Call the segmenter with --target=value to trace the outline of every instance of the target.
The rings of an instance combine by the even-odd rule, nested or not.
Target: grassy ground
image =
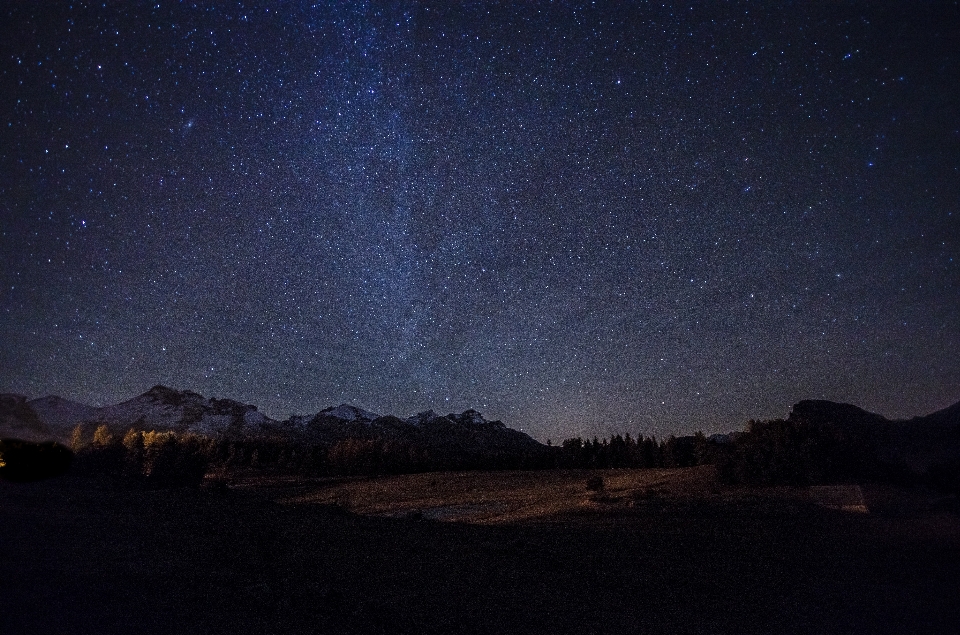
[[[276,501],[295,504],[335,504],[357,514],[396,517],[419,514],[427,518],[479,524],[500,524],[554,521],[582,512],[597,511],[619,511],[642,504],[682,500],[719,501],[723,492],[715,486],[711,469],[702,468],[686,470],[611,470],[599,471],[577,470],[431,473],[390,477],[318,480],[312,483],[254,480],[238,482],[238,486],[273,491]],[[603,479],[603,489],[589,490],[586,486],[587,479],[598,475]]]
[[[866,497],[879,511],[865,516],[822,509],[807,502],[801,490],[724,489],[716,486],[708,470],[603,471],[604,490],[586,491],[588,472],[452,473],[297,482],[246,478],[230,489],[136,491],[69,478],[26,485],[0,484],[0,633],[954,633],[960,620],[960,518],[932,508],[933,498],[920,491],[867,487]]]

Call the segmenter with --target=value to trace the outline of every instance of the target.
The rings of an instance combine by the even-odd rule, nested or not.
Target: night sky
[[[402,417],[431,407],[444,413],[473,408],[542,439],[621,432],[658,434],[741,429],[748,419],[782,416],[801,398],[848,401],[893,418],[925,414],[960,400],[960,10],[957,3],[799,2],[770,12],[768,3],[695,3],[627,9],[624,3],[284,3],[161,3],[1,3],[0,17],[0,391],[62,396],[94,405],[117,404],[159,383],[250,403],[277,419],[346,402]]]

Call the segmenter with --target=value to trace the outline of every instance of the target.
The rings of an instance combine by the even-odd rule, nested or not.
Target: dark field
[[[848,513],[816,507],[797,489],[725,489],[715,485],[708,467],[683,470],[604,470],[605,488],[589,492],[584,485],[593,472],[447,473],[302,482],[236,480],[231,488],[140,491],[70,476],[32,484],[0,483],[0,633],[956,633],[960,624],[960,516],[924,490],[875,486],[863,488],[871,514]]]

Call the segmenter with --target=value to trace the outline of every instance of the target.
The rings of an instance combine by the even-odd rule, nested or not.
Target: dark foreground
[[[746,499],[734,504],[703,501],[655,502],[613,512],[589,510],[559,519],[508,526],[483,526],[351,515],[331,506],[279,504],[254,491],[180,490],[134,491],[68,477],[32,484],[0,483],[0,633],[592,633],[956,633],[960,618],[960,518],[953,512],[898,507],[866,516],[826,510],[794,500]]]

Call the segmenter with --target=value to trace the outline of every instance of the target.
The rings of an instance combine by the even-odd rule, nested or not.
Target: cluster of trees
[[[538,469],[673,468],[716,463],[720,477],[730,483],[773,484],[807,484],[873,476],[891,467],[878,464],[873,450],[878,442],[866,431],[780,420],[754,421],[730,443],[713,443],[701,431],[691,436],[661,438],[617,434],[605,439],[569,438],[537,455],[497,454],[478,455],[432,449],[401,440],[374,438],[345,438],[328,445],[303,443],[280,438],[211,438],[168,431],[144,431],[132,428],[122,435],[114,435],[105,424],[95,428],[91,439],[80,425],[74,431],[71,447],[76,456],[75,470],[82,474],[102,474],[133,479],[154,487],[198,485],[209,470],[256,470],[313,476],[394,474],[446,470],[491,469]]]
[[[881,466],[877,463],[877,440],[867,427],[816,423],[793,419],[789,420],[778,419],[763,421],[750,421],[745,431],[739,434],[727,452],[721,455],[717,463],[718,474],[722,480],[732,483],[804,485],[864,478],[877,475]]]
[[[114,435],[106,425],[100,425],[95,429],[92,440],[87,442],[79,425],[74,431],[71,442],[71,448],[75,455],[75,472],[87,475],[100,474],[131,479],[150,487],[171,487],[199,485],[207,471],[210,464],[209,455],[210,441],[204,437],[167,431],[142,431],[131,428],[122,437]]]
[[[330,445],[301,443],[280,438],[209,438],[169,431],[147,432],[131,428],[122,436],[112,434],[106,425],[100,425],[88,439],[80,425],[74,431],[72,447],[77,456],[77,470],[83,473],[101,473],[135,478],[158,486],[196,484],[208,470],[260,470],[313,476],[395,474],[447,470],[469,470],[579,468],[629,468],[686,467],[714,462],[719,448],[699,432],[694,436],[670,437],[658,441],[655,437],[614,435],[607,439],[584,440],[578,437],[564,440],[560,446],[552,446],[539,453],[496,452],[483,454],[459,452],[455,449],[430,448],[403,440],[375,438],[344,438]]]
[[[640,468],[689,467],[713,462],[717,444],[710,442],[701,431],[692,436],[671,436],[659,441],[654,437],[639,435],[635,439],[629,435],[614,435],[607,439],[584,440],[579,437],[564,440],[558,448],[551,461],[553,467],[574,468]]]
[[[309,476],[393,474],[448,470],[493,469],[525,469],[550,467],[543,454],[531,455],[514,452],[497,452],[482,454],[430,447],[403,440],[375,438],[345,438],[328,445],[278,438],[225,437],[213,438],[167,431],[144,431],[132,428],[122,435],[112,433],[106,425],[100,425],[90,434],[90,427],[76,426],[70,445],[76,456],[75,471],[85,475],[100,474],[137,480],[149,486],[163,487],[199,484],[209,470],[256,470]]]
[[[857,481],[882,481],[908,485],[924,483],[945,492],[960,494],[960,459],[936,461],[925,467],[907,464],[902,450],[919,434],[932,437],[920,442],[928,450],[939,441],[956,444],[960,429],[912,430],[896,423],[869,423],[845,421],[809,421],[802,418],[761,421],[750,421],[745,431],[737,434],[734,441],[718,449],[713,458],[719,478],[726,483],[807,485]]]
[[[481,454],[419,444],[407,440],[371,437],[348,437],[329,444],[310,444],[280,439],[220,439],[212,442],[209,456],[212,464],[228,469],[251,468],[309,475],[356,475],[393,474],[448,470],[499,469],[523,469],[547,467],[544,456],[514,452],[492,452]]]
[[[911,466],[904,459],[904,448],[913,445],[926,450],[941,445],[960,448],[960,428],[953,427],[912,429],[901,424],[842,420],[812,421],[797,417],[793,418],[749,422],[745,430],[715,442],[699,432],[693,436],[669,437],[659,441],[652,437],[615,435],[603,440],[566,439],[556,450],[550,466],[568,468],[666,468],[713,464],[721,481],[731,484],[774,485],[805,485],[860,481],[885,481],[903,485],[926,484],[946,493],[960,494],[960,457],[937,460],[924,467]]]
[[[222,438],[211,441],[208,454],[211,464],[227,470],[244,469],[263,470],[310,475],[382,474],[427,471],[431,464],[425,452],[419,450],[410,444],[376,439],[347,438],[331,445],[298,443],[281,439],[257,438]]]
[[[64,473],[71,466],[79,474],[103,474],[134,480],[150,487],[198,485],[209,470],[260,470],[309,476],[394,474],[444,470],[586,468],[667,468],[714,464],[719,478],[726,483],[803,485],[859,480],[880,480],[908,483],[925,482],[944,491],[960,494],[960,459],[936,462],[923,470],[911,469],[890,450],[902,446],[908,431],[882,424],[847,422],[810,422],[800,418],[750,421],[746,429],[719,443],[701,434],[661,439],[617,434],[603,440],[571,438],[537,453],[467,453],[451,448],[427,447],[404,440],[373,438],[345,438],[328,445],[292,441],[281,438],[211,438],[168,431],[145,431],[132,428],[118,436],[102,424],[90,435],[91,426],[75,428],[70,450],[57,444],[34,444],[13,440],[0,441],[0,478],[27,480]],[[960,448],[960,429],[946,428],[935,439],[951,435],[952,443]],[[921,444],[928,447],[933,442],[926,438]]]

